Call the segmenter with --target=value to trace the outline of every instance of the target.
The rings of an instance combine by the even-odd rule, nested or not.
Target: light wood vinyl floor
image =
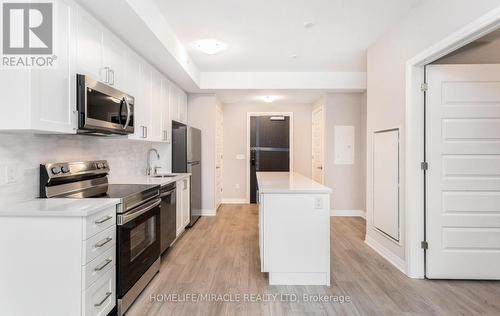
[[[152,281],[130,309],[127,315],[320,315],[500,315],[500,281],[436,281],[410,279],[386,261],[364,243],[365,223],[361,218],[343,217],[331,217],[331,259],[332,287],[314,286],[268,286],[266,274],[260,272],[258,241],[258,209],[251,205],[222,205],[216,217],[201,218],[194,227],[186,231],[162,260],[160,273]],[[240,302],[172,302],[172,293],[181,296],[188,293],[199,294],[231,294],[233,299],[240,295]],[[300,302],[279,301],[279,295],[276,302],[248,302],[242,301],[245,294],[274,294],[278,293],[295,294]],[[301,300],[304,294],[335,296],[350,296],[350,302],[341,303],[329,302],[305,303]],[[171,300],[167,302],[152,301],[151,294],[158,300]]]

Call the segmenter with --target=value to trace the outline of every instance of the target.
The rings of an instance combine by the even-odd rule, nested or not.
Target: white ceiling
[[[261,91],[257,91],[227,92],[217,93],[217,97],[222,104],[240,104],[238,103],[255,104],[257,103],[268,104],[261,99],[265,96],[275,96],[276,100],[271,104],[284,104],[288,105],[299,104],[312,104],[325,94],[320,92],[296,91],[277,91],[263,90]]]
[[[350,71],[366,71],[366,48],[388,28],[422,0],[253,0],[249,1],[231,0],[154,0],[167,21],[188,51],[200,71],[207,72],[213,71],[222,72],[246,71],[259,72],[308,72],[325,71],[329,72]],[[216,38],[228,44],[228,50],[217,55],[205,55],[193,47],[193,42],[204,38]],[[313,22],[315,26],[304,29],[303,22]],[[297,54],[295,59],[290,57]]]

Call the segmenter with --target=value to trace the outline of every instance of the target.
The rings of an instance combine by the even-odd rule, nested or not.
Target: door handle
[[[105,75],[105,83],[109,83],[109,76],[110,68],[108,67],[104,67]]]

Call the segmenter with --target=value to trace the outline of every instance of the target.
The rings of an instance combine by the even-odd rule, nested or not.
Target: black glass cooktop
[[[102,195],[96,197],[115,198],[125,198],[129,196],[144,192],[154,188],[160,189],[158,185],[130,184],[108,184],[106,193]]]
[[[159,196],[159,192],[160,186],[152,184],[104,184],[95,186],[84,189],[72,194],[59,197],[74,198],[109,198],[120,199],[122,206],[118,211],[119,213],[128,211],[149,200]]]

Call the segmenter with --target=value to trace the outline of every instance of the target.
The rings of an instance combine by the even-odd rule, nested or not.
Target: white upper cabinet
[[[143,127],[147,125],[147,121],[150,114],[145,103],[144,91],[142,79],[143,77],[142,66],[142,62],[139,56],[132,51],[128,50],[125,57],[125,75],[128,79],[124,88],[126,92],[134,97],[134,114],[133,118],[134,134],[129,135],[129,138],[134,139],[143,139],[144,128]]]
[[[56,17],[55,40],[57,59],[57,67],[50,69],[3,69],[0,73],[0,85],[10,88],[3,91],[0,107],[3,114],[0,118],[0,130],[27,130],[44,133],[76,133],[78,125],[76,107],[76,74],[83,74],[114,87],[135,97],[133,123],[135,132],[128,138],[141,140],[161,142],[171,142],[171,120],[187,123],[186,94],[136,53],[89,13],[70,0],[59,0]]]
[[[105,75],[102,68],[103,37],[103,33],[98,22],[86,12],[81,9],[78,9],[76,27],[76,45],[77,43],[76,51],[77,73],[91,76],[93,78],[100,81],[105,82]]]
[[[135,126],[135,131],[140,133],[141,139],[146,140],[152,140],[151,130],[152,124],[151,120],[152,114],[152,69],[147,63],[143,63],[141,67],[140,92],[140,99],[138,104],[134,107],[134,111],[142,112],[141,117],[142,115],[143,120],[139,125]]]
[[[170,143],[171,141],[171,129],[170,106],[170,89],[171,85],[169,81],[163,76],[161,84],[161,102],[162,124],[162,131],[163,141]]]
[[[170,108],[171,120],[177,121],[186,124],[187,122],[187,96],[185,92],[180,89],[176,86],[172,86],[171,93],[170,104]]]
[[[183,91],[181,89],[180,93],[179,112],[179,121],[185,124],[187,124],[187,94]]]
[[[121,41],[108,31],[103,31],[103,59],[102,70],[105,77],[107,76],[107,83],[115,87],[120,90],[125,90],[127,80],[132,79],[126,76],[125,66],[125,59],[127,48]]]
[[[127,47],[122,42],[87,13],[81,9],[78,10],[77,25],[77,71],[82,74],[88,75],[95,79],[115,87],[120,90],[127,86],[125,72],[125,62]]]
[[[170,99],[170,116],[172,121],[179,121],[179,105],[178,107],[179,101],[179,90],[176,86],[172,85],[170,89],[170,96],[169,101]]]
[[[51,69],[1,69],[0,74],[0,85],[5,88],[2,92],[2,102],[0,102],[0,109],[2,113],[0,117],[0,130],[29,130],[44,133],[76,133],[76,98],[75,94],[76,84],[76,78],[73,74],[75,65],[73,56],[75,49],[75,41],[73,36],[75,29],[74,15],[75,7],[72,2],[61,0],[58,4],[58,9],[54,18],[58,26],[55,36],[59,39],[54,42],[55,46],[54,53],[58,55],[57,66]]]
[[[154,141],[159,142],[163,141],[164,135],[163,137],[162,117],[161,113],[162,109],[161,102],[161,84],[162,76],[158,71],[154,70],[152,72],[152,104],[151,123],[152,121],[151,130],[152,128],[151,135],[151,140]]]

